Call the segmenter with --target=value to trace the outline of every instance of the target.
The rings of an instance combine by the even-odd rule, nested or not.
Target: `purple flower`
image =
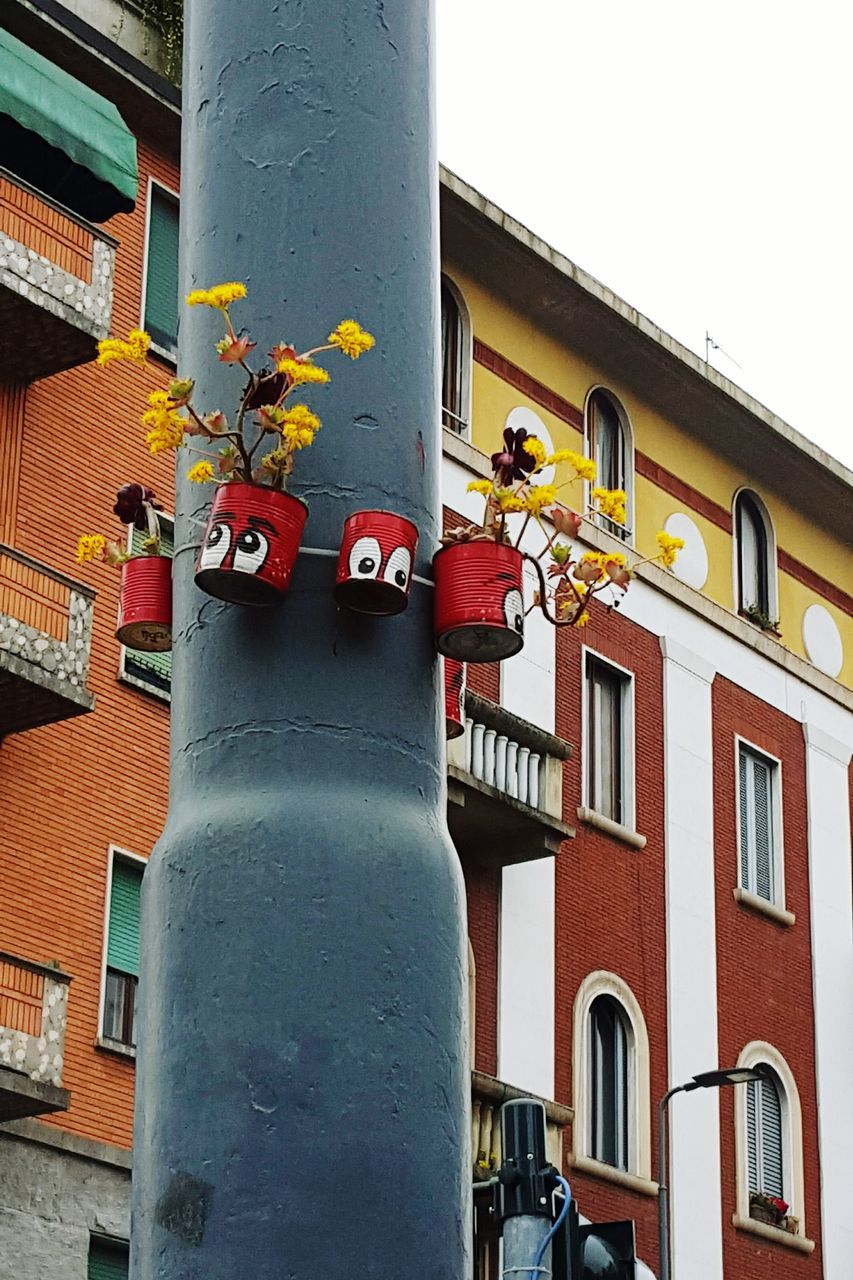
[[[490,459],[499,485],[509,486],[516,480],[524,479],[533,469],[536,464],[534,458],[524,450],[524,443],[529,435],[525,428],[516,429],[506,428],[503,433],[505,445],[504,450],[493,454]]]
[[[116,503],[112,509],[124,525],[132,525],[141,532],[147,532],[148,528],[147,516],[145,508],[146,504],[150,505],[156,510],[163,510],[162,505],[156,501],[156,496],[152,490],[137,483],[131,483],[123,486],[118,492]]]

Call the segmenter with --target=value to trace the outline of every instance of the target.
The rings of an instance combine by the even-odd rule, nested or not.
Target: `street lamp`
[[[695,1075],[691,1081],[671,1088],[660,1101],[658,1111],[659,1162],[658,1191],[659,1271],[659,1280],[670,1280],[669,1216],[668,1212],[669,1190],[667,1183],[668,1145],[667,1122],[667,1107],[673,1096],[680,1092],[688,1092],[701,1088],[718,1088],[761,1080],[765,1075],[760,1069],[745,1067],[713,1070]]]

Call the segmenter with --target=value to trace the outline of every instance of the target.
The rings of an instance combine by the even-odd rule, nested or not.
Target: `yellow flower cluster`
[[[308,361],[303,361],[290,357],[286,357],[279,360],[276,366],[278,372],[286,375],[289,379],[292,386],[307,384],[324,384],[329,382],[330,376],[327,370]]]
[[[624,525],[626,520],[626,506],[627,496],[624,490],[610,490],[603,488],[594,488],[591,494],[592,500],[597,503],[599,511],[604,515],[620,525]]]
[[[309,447],[313,442],[315,433],[321,427],[320,419],[304,405],[298,404],[288,409],[283,416],[280,428],[283,439],[291,451]]]
[[[493,481],[486,479],[481,479],[470,482],[467,487],[467,492],[475,492],[487,497],[493,493]]]
[[[362,329],[358,322],[350,319],[341,321],[336,328],[328,337],[328,341],[332,346],[337,347],[346,355],[355,360],[363,353],[370,350],[375,344],[375,338],[369,333]]]
[[[578,477],[591,483],[596,477],[596,462],[570,449],[555,450],[546,460],[546,465],[559,465],[563,463],[569,464],[575,471]]]
[[[545,464],[546,460],[546,451],[544,446],[540,440],[535,436],[531,436],[524,440],[523,447],[524,451],[533,459],[537,470]]]
[[[82,535],[79,540],[76,559],[79,564],[99,558],[103,555],[106,545],[106,539],[100,534]]]
[[[141,417],[142,425],[149,428],[146,438],[146,442],[152,455],[165,450],[180,447],[187,422],[175,408],[167,392],[162,390],[155,390],[148,395],[149,409]]]
[[[144,364],[151,340],[148,333],[138,328],[130,331],[127,339],[109,338],[102,340],[98,343],[98,353],[96,361],[98,366],[104,367],[113,361],[127,361]]]
[[[523,498],[518,495],[515,491],[509,488],[495,489],[494,494],[498,507],[502,513],[507,514],[522,512],[527,509]]]
[[[187,295],[186,301],[189,306],[206,305],[222,311],[226,310],[231,303],[246,296],[247,292],[245,284],[237,282],[228,282],[205,289],[194,290]]]
[[[529,488],[524,497],[524,509],[537,518],[543,509],[553,504],[556,500],[556,494],[557,490],[555,485],[540,485]]]
[[[664,531],[659,531],[656,536],[656,540],[661,550],[660,558],[664,566],[669,568],[674,564],[677,557],[677,552],[684,548],[684,540],[680,538],[671,536]]]
[[[261,470],[267,474],[274,475],[287,465],[289,454],[287,449],[279,447],[268,454],[261,460]]]
[[[187,479],[194,483],[205,483],[214,479],[214,470],[211,462],[205,460],[201,460],[190,468],[187,474]]]

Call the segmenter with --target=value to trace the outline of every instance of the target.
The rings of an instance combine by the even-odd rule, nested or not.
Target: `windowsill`
[[[787,927],[794,925],[796,920],[795,914],[741,887],[736,887],[733,891],[734,898],[740,905],[765,916],[777,923]]]
[[[136,1057],[136,1048],[119,1041],[100,1035],[96,1037],[95,1044],[96,1049],[102,1050],[123,1058],[134,1061]]]
[[[645,848],[647,841],[645,837],[634,830],[616,822],[584,806],[580,806],[577,810],[578,819],[588,825],[600,830],[635,849],[640,850]]]
[[[811,1253],[815,1247],[815,1242],[801,1235],[789,1233],[781,1228],[760,1222],[751,1218],[745,1218],[735,1212],[732,1218],[732,1222],[736,1229],[742,1231],[750,1233],[793,1250],[805,1253]]]
[[[658,1195],[658,1184],[650,1179],[619,1169],[589,1157],[571,1153],[568,1158],[570,1165],[579,1172],[585,1173],[644,1195],[653,1197]]]
[[[170,692],[163,690],[124,670],[120,670],[117,677],[120,682],[152,697],[166,705],[170,705],[171,697]]]
[[[148,356],[153,356],[173,370],[177,369],[177,353],[163,348],[159,346],[152,341],[149,348]]]

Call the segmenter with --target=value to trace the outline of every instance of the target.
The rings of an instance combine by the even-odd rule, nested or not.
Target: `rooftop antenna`
[[[705,340],[705,364],[709,365],[709,358],[711,350],[717,350],[733,364],[738,368],[742,370],[742,366],[714,340],[706,329]]]

